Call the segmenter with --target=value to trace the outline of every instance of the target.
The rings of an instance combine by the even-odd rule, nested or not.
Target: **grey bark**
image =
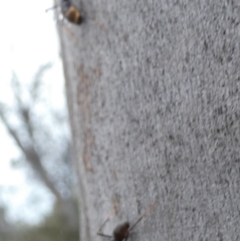
[[[156,199],[157,205],[152,213],[149,213],[135,229],[135,233],[129,240],[149,240],[153,241],[178,240],[240,240],[240,147],[240,120],[239,96],[240,80],[240,48],[239,42],[240,24],[240,1],[188,1],[132,0],[110,1],[106,0],[92,1],[83,0],[82,3],[75,1],[76,6],[81,7],[85,15],[85,22],[80,26],[66,25],[60,26],[60,32],[68,101],[78,172],[80,196],[80,224],[81,240],[104,240],[96,235],[96,231],[114,205],[117,214],[106,227],[108,234],[119,220],[127,219],[132,223]]]

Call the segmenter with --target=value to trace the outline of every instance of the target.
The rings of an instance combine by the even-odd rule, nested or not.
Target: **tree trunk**
[[[84,11],[85,22],[79,26],[63,24],[60,28],[60,32],[68,101],[78,172],[80,195],[80,223],[81,241],[105,240],[96,236],[97,229],[114,206],[114,216],[106,226],[106,233],[112,232],[114,227],[119,221],[128,220],[132,223],[156,200],[158,205],[135,228],[130,240],[172,241],[177,240],[239,240],[240,215],[240,120],[239,96],[240,80],[240,47],[239,43],[240,21],[240,1],[187,1],[133,0],[109,1],[105,0],[93,1],[83,0],[81,7]],[[81,4],[75,0],[75,4],[78,8]]]

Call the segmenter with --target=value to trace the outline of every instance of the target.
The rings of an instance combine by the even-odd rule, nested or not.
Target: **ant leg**
[[[101,233],[97,233],[97,235],[108,238],[112,238],[112,236],[110,235],[105,234]]]
[[[47,12],[54,9],[59,7],[59,5],[54,5],[54,6],[49,8],[44,11]]]
[[[149,206],[149,207],[138,219],[129,229],[129,232],[132,231],[137,224],[150,212],[151,212],[155,205],[156,205],[156,200],[154,203]]]
[[[107,218],[100,227],[97,233],[97,235],[108,238],[112,238],[112,236],[111,235],[103,234],[102,231],[103,226],[104,226],[109,219],[109,217],[107,217]]]

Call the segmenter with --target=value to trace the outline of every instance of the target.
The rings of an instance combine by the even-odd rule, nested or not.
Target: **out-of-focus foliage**
[[[43,230],[47,233],[56,235],[62,233],[61,237],[68,233],[64,228],[78,230],[78,213],[75,209],[74,204],[76,180],[73,169],[71,157],[71,142],[68,135],[67,111],[60,105],[55,104],[48,87],[48,83],[43,81],[43,77],[48,69],[53,65],[47,64],[40,67],[34,76],[32,80],[27,83],[21,82],[15,72],[12,73],[12,87],[13,99],[12,103],[6,103],[0,102],[0,118],[22,154],[17,160],[12,161],[13,166],[18,167],[25,164],[29,167],[30,173],[29,180],[38,179],[51,193],[55,198],[57,208],[49,219],[44,221],[47,223],[52,220],[52,226],[44,225],[35,228],[31,228],[28,233],[35,233],[38,237],[37,233]],[[62,221],[62,214],[66,220]],[[26,235],[25,241],[28,240]],[[36,236],[33,240],[37,240]]]
[[[65,215],[62,211],[56,204],[54,210],[47,216],[43,222],[38,225],[34,226],[30,226],[25,224],[10,224],[5,221],[4,213],[4,209],[1,207],[0,218],[0,225],[4,222],[4,228],[3,230],[0,226],[0,240],[3,241],[67,241],[79,241],[79,235],[78,230],[71,228],[68,224],[67,219]],[[77,204],[76,207],[76,213],[77,211]],[[3,231],[5,229],[7,231],[3,232]]]
[[[38,177],[51,192],[57,200],[71,196],[71,189],[75,181],[72,171],[71,158],[71,144],[68,139],[67,112],[63,107],[54,105],[52,99],[48,84],[43,81],[43,77],[52,65],[49,63],[40,67],[34,76],[32,80],[27,83],[21,82],[15,72],[12,73],[12,86],[13,100],[11,104],[0,102],[0,117],[3,123],[19,148],[23,155],[19,159],[14,161],[13,164],[21,164],[24,160],[29,163],[31,170],[35,172],[35,177]]]

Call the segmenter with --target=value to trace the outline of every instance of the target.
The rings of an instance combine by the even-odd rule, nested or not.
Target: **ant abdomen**
[[[118,226],[114,229],[113,233],[114,241],[121,241],[127,238],[129,234],[129,229],[130,225],[129,222],[124,222],[124,223],[117,225]]]

